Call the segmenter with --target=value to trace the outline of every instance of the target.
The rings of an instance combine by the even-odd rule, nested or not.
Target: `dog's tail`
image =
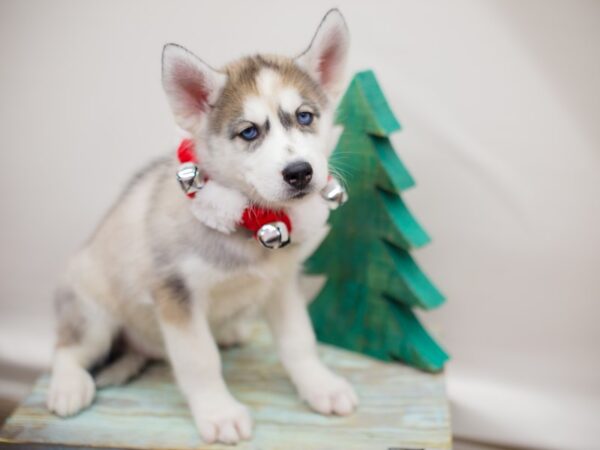
[[[121,385],[125,383],[140,373],[145,367],[148,362],[148,358],[131,350],[127,351],[101,369],[95,377],[95,383],[97,388],[101,388],[110,386]]]

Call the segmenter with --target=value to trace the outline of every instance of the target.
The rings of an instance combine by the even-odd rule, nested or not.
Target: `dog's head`
[[[261,55],[243,58],[228,65],[223,70],[215,70],[184,48],[173,44],[166,45],[163,52],[163,85],[178,124],[195,138],[202,167],[206,169],[212,178],[241,191],[255,202],[266,205],[286,205],[301,197],[318,191],[325,186],[328,174],[327,159],[336,100],[343,87],[344,70],[349,40],[347,27],[339,10],[331,10],[324,17],[308,48],[296,58]]]

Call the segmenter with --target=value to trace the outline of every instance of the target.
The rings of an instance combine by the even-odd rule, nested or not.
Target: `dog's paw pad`
[[[57,369],[53,372],[47,397],[47,406],[50,411],[60,416],[65,417],[73,415],[77,413],[91,404],[95,394],[95,385],[93,379],[89,373],[82,368],[73,366],[73,367]]]

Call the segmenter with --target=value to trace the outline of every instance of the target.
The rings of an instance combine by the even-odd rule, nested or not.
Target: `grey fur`
[[[176,274],[172,274],[167,276],[163,282],[163,288],[170,292],[170,298],[177,302],[179,307],[186,310],[186,311],[191,312],[191,294],[187,286],[184,279],[180,276]]]
[[[137,352],[128,351],[111,363],[101,369],[95,377],[96,388],[102,388],[112,386],[122,385],[140,373],[145,367],[149,360]]]
[[[243,112],[243,99],[249,94],[257,94],[256,79],[261,70],[267,68],[275,71],[289,84],[297,88],[300,94],[307,102],[325,107],[329,104],[328,99],[322,88],[309,74],[304,71],[290,58],[267,55],[257,55],[243,58],[225,67],[224,71],[228,76],[227,82],[219,98],[212,107],[209,117],[210,131],[216,134],[221,133],[224,126],[235,118],[241,116]]]
[[[284,111],[280,108],[278,110],[278,117],[282,125],[286,130],[291,128],[294,122],[293,117],[291,114]]]
[[[176,170],[176,164],[173,159],[172,164],[153,166],[152,171],[153,183],[150,204],[146,217],[146,227],[148,236],[160,236],[160,239],[150,239],[149,243],[153,256],[153,263],[156,273],[165,276],[171,273],[173,268],[179,260],[187,255],[196,255],[217,267],[224,269],[235,269],[250,265],[269,256],[269,250],[257,245],[255,241],[247,239],[251,236],[248,230],[242,228],[231,234],[225,235],[204,225],[195,218],[187,207],[178,208],[174,211],[175,217],[166,217],[161,211],[169,210],[168,205],[172,200],[169,192],[175,185],[173,175]],[[176,197],[181,202],[189,202],[185,195],[181,194]],[[249,248],[251,257],[247,257]]]
[[[152,176],[153,172],[159,167],[164,166],[170,166],[173,160],[173,156],[162,156],[151,161],[138,170],[128,181],[117,199],[105,214],[90,237],[88,242],[94,239],[97,233],[102,227],[105,222],[128,194],[146,178]]]
[[[86,323],[86,317],[81,313],[80,305],[75,293],[71,288],[61,287],[56,291],[55,298],[55,310],[57,318],[58,334],[57,343],[61,346],[70,346],[79,343],[82,339],[84,334]]]

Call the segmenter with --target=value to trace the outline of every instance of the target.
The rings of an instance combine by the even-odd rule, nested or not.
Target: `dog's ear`
[[[345,21],[339,9],[332,9],[325,14],[309,46],[301,55],[296,58],[296,62],[318,81],[327,93],[334,98],[338,96],[343,87],[345,68],[349,44],[349,32]]]
[[[162,59],[162,84],[178,125],[188,132],[193,133],[197,130],[202,118],[217,98],[226,81],[226,75],[217,71],[186,49],[176,44],[166,44],[163,50]]]

